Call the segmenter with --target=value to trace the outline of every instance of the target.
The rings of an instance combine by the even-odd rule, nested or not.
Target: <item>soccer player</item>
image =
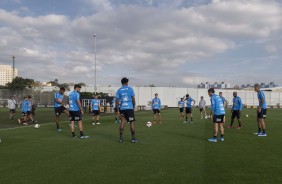
[[[69,105],[69,112],[71,124],[70,129],[71,129],[72,137],[75,138],[77,137],[75,133],[74,125],[75,121],[78,121],[79,128],[80,134],[80,138],[82,139],[86,139],[90,137],[85,135],[84,136],[83,128],[82,117],[84,114],[84,113],[80,100],[80,95],[79,93],[81,89],[81,86],[77,84],[75,84],[74,87],[74,91],[72,91],[69,95],[68,99]]]
[[[27,112],[26,110],[27,118],[28,118],[27,121],[31,122],[29,123],[34,123],[32,112],[31,113],[32,107],[32,98],[29,94],[28,96],[27,105]]]
[[[95,125],[95,117],[96,119],[96,124],[99,125],[100,125],[99,118],[100,120],[100,99],[99,101],[98,96],[96,93],[94,96],[94,99],[92,99],[91,104],[92,120],[92,124]]]
[[[64,107],[63,102],[64,95],[65,89],[64,87],[61,87],[59,91],[54,94],[54,105],[55,117],[56,127],[58,132],[61,132],[62,131],[60,127],[59,120],[60,122],[60,116],[63,112],[64,113],[68,116],[69,116],[69,114],[68,110]]]
[[[21,126],[21,124],[26,125],[28,125],[27,121],[26,123],[27,117],[28,101],[26,95],[23,100],[21,106],[22,104],[22,118],[18,119],[18,122]]]
[[[154,119],[153,123],[156,124],[157,118],[157,114],[158,116],[158,124],[161,124],[161,116],[160,112],[161,106],[161,101],[158,97],[158,95],[156,92],[155,96],[156,97],[152,99],[152,103],[151,105],[153,112],[154,115]]]
[[[203,111],[205,116],[206,117],[207,117],[206,112],[206,107],[205,109],[206,105],[206,101],[205,101],[203,96],[201,96],[200,99],[199,103],[199,107],[201,118],[202,120],[203,118]]]
[[[119,111],[120,103],[119,106],[116,106],[116,99],[115,97],[112,101],[112,105],[114,110],[115,116],[115,122],[113,123],[120,123],[121,121]]]
[[[118,89],[117,93],[116,94],[116,107],[118,107],[120,101],[120,110],[121,122],[119,130],[120,134],[120,138],[119,142],[122,143],[123,143],[123,133],[126,122],[130,122],[130,126],[132,139],[131,143],[136,143],[138,142],[135,137],[135,117],[134,113],[135,103],[135,95],[134,90],[130,87],[128,85],[129,79],[125,78],[122,78],[121,83],[122,83],[122,87]]]
[[[255,84],[254,89],[257,93],[258,101],[259,101],[259,105],[257,110],[257,114],[258,130],[258,136],[267,136],[266,131],[266,127],[264,119],[266,119],[267,105],[265,97],[264,92],[260,90],[260,88],[259,84]]]
[[[180,117],[183,121],[184,117],[184,109],[185,103],[182,97],[181,99],[178,103],[178,107],[180,112]]]
[[[220,141],[224,141],[224,126],[223,128],[225,114],[225,110],[224,105],[221,98],[216,93],[215,95],[215,91],[212,87],[208,90],[208,94],[211,98],[211,116],[214,123],[214,133],[212,138],[208,139],[208,141],[213,142],[217,142],[218,127],[219,129],[220,127],[221,134]]]
[[[189,115],[191,119],[191,123],[193,123],[192,107],[194,105],[195,105],[196,101],[189,96],[189,94],[187,94],[186,97],[185,102],[186,100],[186,121],[183,123],[187,123],[188,121],[188,115]],[[193,101],[193,105],[192,104]]]
[[[8,99],[8,106],[10,115],[9,119],[10,117],[10,120],[13,120],[13,118],[16,112],[16,104],[15,97],[14,96],[10,96],[10,99]]]
[[[232,114],[231,119],[231,123],[229,127],[228,125],[228,128],[232,128],[234,121],[235,117],[237,118],[238,122],[239,125],[238,125],[237,129],[241,129],[241,113],[243,106],[241,98],[238,95],[237,97],[237,92],[233,92],[233,104],[231,112]]]
[[[219,92],[219,95],[222,100],[222,101],[224,105],[224,107],[226,107],[228,102],[227,101],[225,98],[225,97],[222,96],[222,92]]]

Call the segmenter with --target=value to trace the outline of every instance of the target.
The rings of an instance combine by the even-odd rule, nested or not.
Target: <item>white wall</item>
[[[177,104],[180,98],[188,94],[196,101],[196,104],[198,104],[201,95],[202,97],[203,95],[208,105],[210,105],[210,101],[208,96],[207,89],[187,88],[162,87],[133,87],[136,97],[136,101],[137,105],[147,105],[147,102],[152,100],[154,97],[154,93],[158,93],[163,105],[167,105],[170,107],[177,107]],[[237,91],[239,97],[241,97],[243,104],[250,105],[258,105],[257,95],[254,91],[232,90],[222,89],[218,89],[220,90],[216,90],[216,93],[222,92],[224,97],[232,104],[233,92]],[[266,100],[268,105],[277,105],[277,103],[282,104],[282,92],[265,92]],[[103,87],[99,86],[97,90],[99,92],[109,93],[112,96],[114,96],[119,87]],[[80,90],[83,92],[86,91],[91,92],[95,91],[93,87],[84,87]]]

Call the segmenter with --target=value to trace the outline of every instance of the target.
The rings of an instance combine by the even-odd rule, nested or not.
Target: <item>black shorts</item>
[[[159,114],[160,112],[160,110],[158,109],[153,109],[153,114]]]
[[[203,110],[203,108],[202,108],[199,109],[201,113]]]
[[[78,121],[82,120],[82,115],[80,111],[69,111],[70,122],[71,121]]]
[[[188,107],[186,107],[186,112],[187,114],[191,114],[192,112],[192,108]]]
[[[26,114],[28,117],[31,113],[31,111],[27,111]]]
[[[116,106],[114,109],[115,114],[116,113],[118,112],[118,108]]]
[[[27,116],[27,112],[22,112],[22,116]]]
[[[16,113],[16,110],[14,109],[10,109],[9,112],[12,113]]]
[[[216,123],[224,123],[224,119],[225,115],[214,115],[213,118],[213,122]]]
[[[128,122],[136,121],[135,120],[134,110],[132,109],[128,109],[126,110],[120,110],[120,116],[124,117],[127,121]]]
[[[184,108],[179,108],[180,113],[183,113],[184,112]]]
[[[59,107],[56,107],[54,108],[56,116],[58,116],[66,110],[66,109],[63,105]]]
[[[266,119],[266,117],[267,109],[261,109],[261,112],[259,113],[257,113],[257,118],[262,119]]]
[[[241,113],[241,111],[239,110],[233,110],[231,118],[234,119],[236,117],[238,119],[240,119],[241,115],[240,117]]]
[[[100,111],[98,110],[93,110],[92,112],[92,116],[96,116],[100,115]]]

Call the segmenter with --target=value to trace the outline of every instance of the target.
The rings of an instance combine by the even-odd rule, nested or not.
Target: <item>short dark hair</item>
[[[29,94],[28,97],[28,99],[31,99],[32,98]]]
[[[155,93],[155,96],[159,94],[157,93]]]
[[[189,94],[186,94],[186,97],[189,97]]]
[[[60,87],[60,90],[65,91],[65,88],[64,87]]]
[[[82,88],[81,87],[79,84],[75,84],[74,87],[74,89],[78,88]]]
[[[124,84],[128,83],[129,79],[128,79],[125,77],[121,79],[121,83]]]
[[[211,88],[207,91],[210,93],[215,93],[215,92],[214,88]]]

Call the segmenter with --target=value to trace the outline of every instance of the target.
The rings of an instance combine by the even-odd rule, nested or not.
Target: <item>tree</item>
[[[7,88],[12,89],[18,89],[31,88],[36,86],[38,84],[32,79],[25,78],[19,77],[15,77],[12,82],[10,82],[6,84]]]

